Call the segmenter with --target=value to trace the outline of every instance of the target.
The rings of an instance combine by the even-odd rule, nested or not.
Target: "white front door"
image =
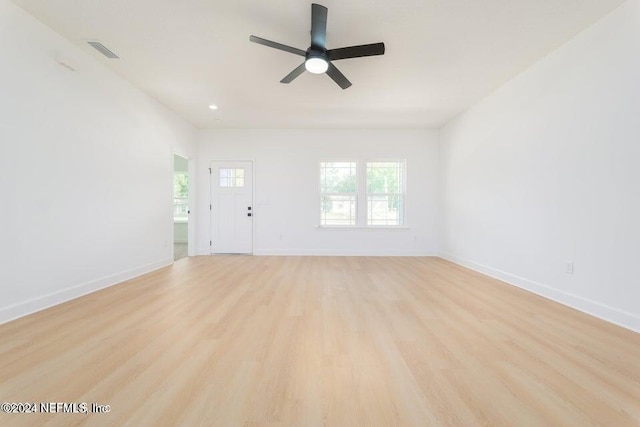
[[[226,253],[248,254],[253,252],[253,191],[252,187],[253,181],[253,163],[249,161],[213,161],[211,167],[211,253],[221,254]]]

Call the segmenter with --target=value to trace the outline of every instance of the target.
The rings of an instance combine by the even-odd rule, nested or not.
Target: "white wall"
[[[209,253],[210,224],[204,218],[209,218],[210,186],[208,167],[211,160],[253,160],[255,172],[254,223],[254,254],[282,254],[427,255],[437,253],[437,182],[438,174],[437,133],[433,131],[408,130],[404,131],[324,130],[210,130],[202,133],[198,156],[198,191],[201,196],[198,202],[198,213],[201,220],[198,224],[198,253]],[[407,158],[407,202],[406,221],[409,229],[397,230],[334,230],[318,229],[319,213],[319,161],[325,159],[343,159]]]
[[[640,330],[640,67],[640,1],[631,0],[448,125],[441,131],[442,213],[441,251],[443,256],[632,329]],[[567,261],[575,262],[575,275],[565,273]]]
[[[0,0],[0,178],[2,241],[0,248],[0,322],[22,315],[153,269],[171,262],[172,212],[172,150],[193,155],[196,134],[192,127],[50,29],[6,0]],[[56,57],[65,57],[78,69],[76,73],[56,63]]]

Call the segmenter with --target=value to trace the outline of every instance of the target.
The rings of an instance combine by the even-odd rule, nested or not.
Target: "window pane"
[[[394,193],[396,194],[404,192],[403,185],[403,162],[367,162],[367,193]]]
[[[381,225],[398,226],[402,225],[403,216],[403,199],[402,195],[394,194],[396,195],[367,195],[367,225]]]
[[[188,200],[183,198],[174,198],[174,220],[179,219],[188,219]]]
[[[356,225],[356,196],[332,195],[321,196],[321,225],[332,225],[341,226]]]
[[[356,193],[356,162],[322,162],[320,167],[321,173],[320,179],[321,185],[321,193]]]
[[[184,172],[174,173],[174,196],[181,198],[188,197],[188,173]]]
[[[233,169],[227,168],[220,168],[219,173],[219,187],[244,187],[244,169],[242,168]]]
[[[231,180],[230,176],[231,174],[231,170],[229,169],[224,168],[220,168],[219,173],[219,186],[222,187],[227,187],[231,186]]]
[[[178,172],[174,174],[174,220],[187,219],[188,217],[188,172]]]

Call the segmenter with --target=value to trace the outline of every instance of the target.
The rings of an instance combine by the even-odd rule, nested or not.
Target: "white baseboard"
[[[270,255],[275,256],[438,256],[438,253],[425,250],[395,250],[365,249],[355,250],[333,249],[323,249],[319,250],[315,249],[256,249],[253,255],[262,256],[266,256]]]
[[[502,281],[514,286],[521,288],[546,298],[609,322],[636,332],[640,332],[640,317],[634,314],[573,294],[562,291],[543,284],[538,283],[473,261],[450,254],[441,252],[439,256],[444,259]]]
[[[122,282],[172,264],[174,259],[168,258],[139,267],[67,288],[62,290],[5,307],[0,308],[0,324],[25,316],[99,290]]]

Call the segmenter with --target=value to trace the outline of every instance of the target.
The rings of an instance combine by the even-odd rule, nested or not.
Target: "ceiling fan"
[[[311,31],[311,45],[306,51],[251,35],[250,41],[270,47],[305,57],[305,62],[296,68],[281,80],[281,83],[289,83],[302,74],[305,70],[315,74],[325,73],[339,85],[342,89],[346,89],[352,85],[350,81],[333,65],[332,61],[344,59],[378,55],[383,55],[385,51],[384,43],[377,43],[326,50],[326,43],[327,8],[318,4],[312,4]]]

